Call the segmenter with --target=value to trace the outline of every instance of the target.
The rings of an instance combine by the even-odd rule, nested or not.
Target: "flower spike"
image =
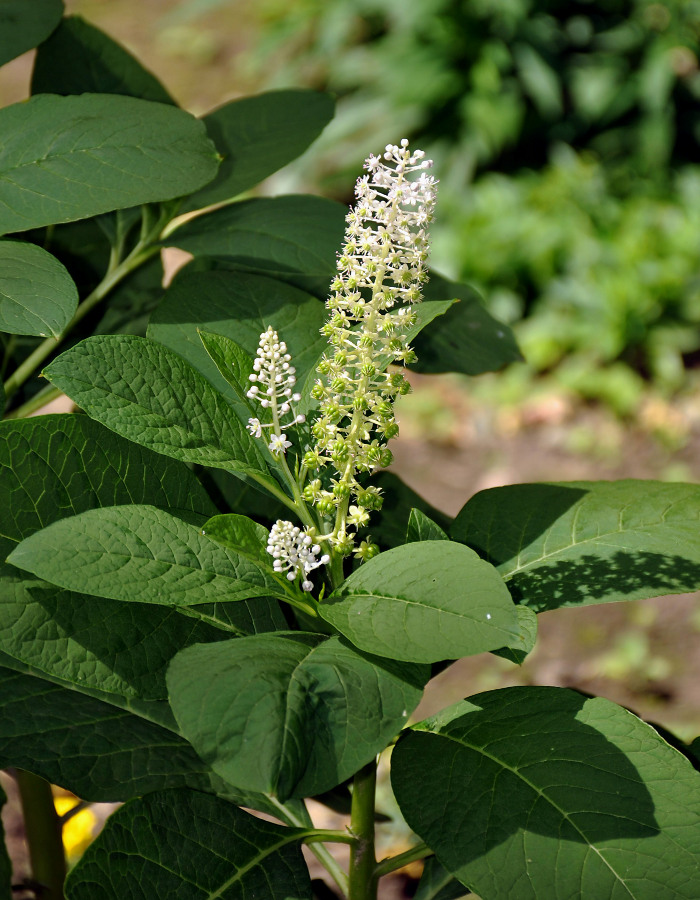
[[[287,580],[294,581],[300,574],[303,578],[301,586],[303,591],[312,591],[313,583],[306,578],[310,572],[329,561],[329,555],[325,554],[317,558],[321,550],[319,545],[315,544],[312,536],[289,521],[279,520],[271,528],[266,551],[274,558],[273,569],[280,574],[286,572]]]

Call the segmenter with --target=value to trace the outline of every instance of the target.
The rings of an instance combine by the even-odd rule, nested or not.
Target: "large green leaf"
[[[521,361],[522,357],[510,328],[494,319],[483,306],[479,295],[469,286],[448,281],[435,273],[431,273],[431,277],[424,289],[425,301],[456,299],[460,300],[415,340],[414,347],[418,358],[411,368],[417,371],[430,374],[457,371],[471,376],[499,369],[511,362]]]
[[[517,687],[477,695],[437,715],[401,738],[392,756],[392,785],[407,823],[428,843],[444,866],[485,900],[562,900],[576,897],[585,900],[654,900],[676,898],[695,900],[700,894],[700,774],[650,727],[625,710],[602,698],[589,699],[565,688]]]
[[[77,516],[63,519],[22,541],[8,558],[8,562],[64,588],[110,599],[186,607],[223,600],[232,601],[262,596],[285,597],[288,589],[268,565],[242,551],[231,551],[205,536],[199,528],[166,511],[147,505],[129,505],[90,510]]]
[[[118,208],[171,199],[191,192],[214,178],[218,167],[217,156],[202,123],[183,111],[164,104],[112,94],[85,94],[78,96],[39,95],[0,110],[0,234],[84,218]]]
[[[617,482],[576,482],[557,484],[525,484],[485,490],[471,498],[456,518],[451,529],[452,539],[464,542],[497,567],[517,601],[539,611],[556,608],[658,596],[695,590],[700,587],[700,485],[628,480]]]
[[[71,872],[66,883],[67,900],[93,900],[97,896],[106,900],[153,900],[157,898],[181,898],[189,900],[251,900],[258,897],[268,900],[311,900],[310,879],[300,846],[304,831],[284,827],[259,819],[219,799],[199,792],[180,790],[154,793],[126,804],[110,817],[103,831]]]
[[[32,244],[15,241],[0,241],[0,330],[8,333],[59,337],[74,314],[78,303],[78,291],[66,268],[54,257],[43,249]]]
[[[290,796],[302,797],[332,789],[376,756],[400,730],[421,698],[422,688],[429,676],[429,668],[400,665],[361,654],[338,638],[297,632],[284,635],[260,635],[215,645],[192,647],[175,656],[167,675],[171,706],[181,729],[203,759],[227,781],[244,789],[276,794],[283,800]]]
[[[169,104],[176,103],[154,75],[147,70],[125,49],[101,30],[77,16],[64,17],[59,26],[37,50],[32,77],[31,94],[46,93],[64,95],[88,93],[119,94]]]
[[[288,284],[261,275],[232,271],[193,272],[185,270],[171,285],[157,310],[152,315],[147,335],[173,350],[186,359],[218,389],[233,399],[231,387],[204,346],[198,331],[209,332],[231,339],[249,355],[255,357],[261,334],[270,324],[286,343],[297,371],[297,385],[301,386],[307,374],[314,368],[327,340],[318,333],[326,318],[325,307],[313,296]],[[237,407],[246,418],[251,414],[238,400]],[[244,374],[246,381],[253,368]]]
[[[194,209],[229,200],[254,186],[299,156],[318,136],[334,114],[334,102],[330,95],[307,90],[283,90],[269,92],[233,101],[207,114],[203,119],[208,132],[223,160],[215,180],[192,196],[184,209]]]
[[[34,0],[30,3],[25,0],[0,0],[0,66],[38,45],[59,24],[63,11],[63,0]]]
[[[0,819],[0,900],[11,900],[12,896],[11,886],[12,880],[12,867],[6,847],[4,836],[4,827]],[[7,801],[7,796],[0,785],[0,812]]]
[[[185,223],[169,236],[166,243],[186,250],[196,256],[225,257],[227,265],[258,272],[292,283],[320,298],[327,296],[330,282],[336,270],[336,254],[340,247],[344,232],[346,208],[340,204],[320,197],[301,195],[291,195],[272,198],[257,198],[236,203],[195,218]]]
[[[103,335],[87,339],[61,355],[45,370],[46,376],[95,419],[125,438],[176,459],[253,474],[271,481],[266,464],[255,442],[224,398],[194,369],[179,355],[151,340],[131,335]]]
[[[382,553],[359,568],[319,606],[319,614],[362,650],[389,658],[418,662],[433,662],[466,656],[500,648],[518,638],[516,608],[502,580],[495,569],[467,548],[450,541],[437,540],[404,545]]]
[[[276,809],[263,797],[240,791],[227,785],[201,761],[190,745],[179,735],[134,713],[30,674],[0,668],[0,768],[16,766],[33,772],[89,801],[126,800],[150,791],[169,788],[190,787],[219,794],[235,802],[273,813]]]

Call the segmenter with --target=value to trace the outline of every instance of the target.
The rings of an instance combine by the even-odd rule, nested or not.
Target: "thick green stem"
[[[22,804],[26,839],[29,849],[33,879],[42,886],[41,900],[64,900],[63,887],[66,875],[66,867],[60,818],[56,812],[50,785],[43,779],[31,773],[17,769],[17,780]]]
[[[375,821],[376,761],[372,761],[358,772],[354,777],[352,798],[350,831],[357,841],[351,848],[349,876],[349,900],[377,900],[377,890],[375,844]]]

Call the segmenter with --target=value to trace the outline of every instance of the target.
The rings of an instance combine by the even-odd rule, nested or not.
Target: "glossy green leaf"
[[[412,508],[409,517],[406,538],[406,543],[429,540],[431,541],[442,540],[449,540],[448,536],[445,531],[424,513],[420,509]]]
[[[15,766],[34,772],[90,801],[111,801],[126,800],[150,791],[186,786],[216,793],[231,800],[263,811],[274,812],[274,807],[263,797],[240,791],[227,785],[201,761],[189,744],[178,734],[137,714],[32,675],[0,667],[0,768]]]
[[[216,179],[192,196],[184,208],[193,209],[227,201],[251,188],[302,154],[318,136],[334,115],[334,101],[330,95],[307,90],[280,90],[234,100],[203,117],[208,132],[223,160]]]
[[[320,615],[360,649],[389,658],[417,662],[434,662],[462,657],[500,648],[518,637],[516,608],[502,580],[494,568],[468,549],[450,541],[438,540],[405,545],[383,553],[361,566],[318,607]]]
[[[30,3],[25,0],[0,0],[0,66],[37,46],[59,24],[63,11],[63,0],[34,0]]]
[[[253,373],[253,363],[254,357],[233,340],[222,335],[200,331],[200,339],[207,353],[220,375],[233,390],[236,397],[251,416],[256,414],[256,408],[247,396],[247,392],[250,386],[249,376]]]
[[[438,861],[435,857],[429,857],[425,863],[424,869],[413,900],[460,900],[469,894],[464,885],[457,881]]]
[[[464,542],[497,567],[517,601],[538,612],[563,606],[576,606],[693,591],[700,587],[700,485],[631,480],[615,482],[576,482],[557,484],[525,484],[485,490],[471,498],[454,521],[451,538]]]
[[[0,241],[0,330],[8,333],[59,337],[74,314],[78,303],[78,293],[74,283],[65,267],[53,256],[41,248],[32,244],[16,241]]]
[[[266,464],[256,444],[232,409],[215,389],[179,355],[151,340],[129,335],[104,335],[87,339],[62,354],[44,370],[45,375],[93,418],[124,437],[165,455],[184,461],[249,473],[270,479]]]
[[[101,30],[78,16],[64,17],[59,26],[37,50],[32,77],[31,91],[33,95],[44,93],[66,95],[87,93],[118,94],[174,105],[175,101],[154,75],[146,69],[124,48]]]
[[[442,316],[416,338],[413,345],[418,358],[410,369],[427,374],[453,372],[474,375],[497,370],[510,363],[523,360],[510,328],[494,319],[485,309],[478,294],[469,286],[448,281],[432,271],[424,290],[425,301],[455,299],[459,300]]]
[[[662,740],[654,730],[631,713],[602,698],[588,699],[570,690],[546,687],[514,687],[477,695],[435,716],[401,738],[392,755],[392,785],[407,823],[428,843],[444,866],[481,897],[515,900],[564,900],[572,897],[653,900],[660,897],[693,899],[700,895],[700,776],[685,757]]]
[[[21,542],[8,558],[8,562],[64,588],[110,599],[186,607],[209,602],[239,600],[261,596],[286,597],[285,588],[268,564],[264,564],[243,552],[230,551],[203,535],[199,528],[166,511],[146,504],[95,509],[57,522]]]
[[[202,758],[228,782],[245,789],[276,794],[283,800],[290,796],[302,797],[328,790],[345,780],[382,751],[403,726],[421,698],[422,689],[430,674],[427,667],[403,666],[361,654],[338,638],[296,632],[283,635],[260,635],[215,645],[192,647],[174,657],[167,676],[171,705],[180,727]]]
[[[231,513],[218,515],[208,520],[202,528],[202,533],[216,542],[236,551],[241,552],[267,566],[271,559],[266,549],[269,532],[264,526],[243,515]]]
[[[326,318],[325,307],[313,296],[292,286],[261,275],[239,272],[221,271],[197,273],[185,270],[172,284],[159,307],[152,316],[147,335],[184,357],[219,390],[231,397],[230,384],[206,349],[199,332],[213,332],[224,339],[229,338],[253,358],[256,354],[261,334],[271,324],[287,345],[297,372],[297,384],[301,385],[307,374],[314,368],[328,341],[318,333]],[[219,362],[225,365],[243,365],[244,357],[232,358],[234,351],[223,341],[219,341]],[[246,420],[249,416],[248,407],[237,400],[237,407]],[[253,367],[245,373],[246,380]]]
[[[201,123],[183,111],[164,104],[110,94],[85,94],[78,96],[39,95],[0,110],[0,234],[84,218],[118,208],[171,199],[191,192],[214,178],[218,167],[217,157]]]
[[[521,605],[517,605],[516,610],[518,625],[518,637],[510,642],[508,646],[492,651],[496,655],[515,663],[521,665],[534,648],[537,640],[538,626],[537,615],[531,608]]]
[[[0,900],[12,900],[12,893],[11,889],[12,879],[12,865],[6,847],[4,836],[4,827],[0,819]],[[7,801],[7,797],[0,784],[0,812]]]
[[[69,875],[66,884],[66,900],[93,900],[97,896],[106,900],[153,900],[157,898],[186,898],[190,900],[251,900],[258,897],[268,900],[311,900],[311,886],[308,871],[301,852],[302,831],[284,827],[259,819],[221,800],[199,792],[180,790],[154,793],[126,804],[110,817],[104,829]]]
[[[336,256],[344,234],[346,209],[343,205],[320,197],[301,195],[291,195],[272,198],[257,198],[236,203],[195,218],[185,223],[168,237],[167,244],[177,246],[197,256],[225,257],[227,265],[264,274],[292,283],[319,298],[325,298],[336,267]]]

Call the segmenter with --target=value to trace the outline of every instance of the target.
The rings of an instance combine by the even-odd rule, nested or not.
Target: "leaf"
[[[411,366],[412,370],[427,374],[458,372],[469,375],[474,375],[497,370],[512,362],[521,361],[522,357],[510,328],[492,318],[483,306],[479,295],[469,286],[448,281],[434,272],[430,272],[430,279],[424,289],[425,301],[456,299],[461,300],[450,307],[441,318],[414,340],[414,348],[418,358]]]
[[[89,847],[66,881],[67,900],[93,900],[96,894],[105,900],[148,900],[180,897],[189,900],[203,900],[263,897],[267,900],[311,900],[310,878],[299,846],[304,834],[302,830],[284,827],[259,819],[223,801],[199,792],[180,790],[154,793],[127,803],[109,818],[103,831]]]
[[[344,232],[346,208],[341,204],[319,197],[303,195],[289,195],[272,198],[259,198],[238,202],[189,220],[170,235],[165,243],[184,249],[196,256],[226,257],[227,266],[255,272],[287,281],[319,298],[327,297],[330,282],[336,270],[336,253],[340,247]]]
[[[308,90],[279,90],[242,98],[229,103],[203,117],[208,132],[223,160],[217,177],[188,200],[184,208],[188,210],[226,201],[248,190],[302,154],[318,136],[334,114],[334,101],[330,95]]]
[[[435,857],[431,857],[426,860],[423,872],[415,895],[413,900],[460,900],[469,894],[461,883],[456,881],[453,877],[438,861]]]
[[[59,521],[26,539],[9,555],[8,562],[66,589],[117,600],[187,607],[208,602],[240,600],[258,596],[286,597],[285,588],[273,573],[271,566],[265,566],[243,552],[230,551],[204,536],[198,528],[163,510],[147,505],[132,505],[96,509]]]
[[[15,766],[31,771],[89,801],[123,801],[150,791],[169,788],[188,787],[214,792],[233,801],[274,814],[275,808],[263,797],[239,791],[227,785],[206,766],[182,737],[129,711],[31,675],[0,667],[0,768]]]
[[[434,662],[462,657],[496,649],[511,642],[518,635],[516,609],[506,588],[495,569],[467,548],[449,541],[424,541],[418,544],[403,545],[381,554],[360,567],[318,607],[319,614],[360,649],[389,658],[417,662]]]
[[[370,483],[381,488],[384,499],[382,509],[372,513],[371,524],[373,534],[380,546],[387,548],[399,546],[405,543],[408,522],[412,509],[417,509],[428,516],[446,533],[452,520],[433,507],[392,472],[382,471],[372,477]]]
[[[410,512],[406,537],[406,543],[422,541],[450,540],[445,531],[420,510],[416,508],[412,508]]]
[[[537,640],[538,626],[537,615],[531,608],[519,604],[516,608],[518,624],[518,638],[510,642],[508,646],[492,651],[495,655],[520,665],[534,648]]]
[[[131,335],[105,335],[89,338],[62,354],[44,370],[44,374],[92,417],[120,435],[155,451],[179,460],[254,474],[267,480],[271,479],[266,464],[253,439],[221,395],[181,357],[154,341]]]
[[[590,699],[567,689],[544,687],[515,687],[479,694],[429,719],[400,739],[392,755],[392,786],[406,821],[435,852],[442,865],[480,896],[527,900],[604,897],[655,900],[660,897],[692,899],[700,895],[700,776],[686,759],[633,714],[602,698]]]
[[[175,105],[175,101],[154,75],[143,67],[128,51],[101,30],[78,16],[69,16],[62,19],[58,27],[38,48],[32,73],[31,90],[32,95],[45,93],[63,95],[90,93],[126,95],[151,101]]]
[[[214,148],[206,136],[202,123],[183,111],[164,104],[109,94],[86,94],[75,96],[40,95],[0,110],[0,234],[85,218],[119,208],[172,199],[197,189],[214,177],[218,166]]]
[[[4,838],[4,830],[2,821],[0,818],[0,900],[12,900],[12,893],[11,889],[12,877],[12,867],[7,850]],[[7,797],[0,784],[0,812],[7,801]]]
[[[32,244],[13,241],[0,241],[0,330],[9,333],[59,337],[72,318],[78,305],[78,292],[66,268],[48,252]]]
[[[0,0],[0,66],[37,46],[60,22],[63,11],[63,0],[34,0],[30,3],[25,0]]]
[[[497,567],[517,601],[539,612],[553,608],[644,598],[691,591],[700,587],[700,544],[698,525],[700,518],[700,485],[630,480],[615,482],[581,482],[516,485],[482,491],[471,498],[455,519],[451,531],[452,540],[462,540]]]
[[[219,350],[227,353],[226,362],[233,351],[221,339],[229,338],[253,358],[256,354],[261,334],[271,324],[287,345],[297,372],[297,384],[301,385],[307,374],[314,368],[328,341],[319,334],[326,317],[325,308],[315,297],[294,287],[264,276],[239,272],[221,271],[200,273],[185,271],[172,284],[159,307],[152,316],[147,335],[184,357],[219,390],[230,396],[230,384],[218,369],[215,362],[205,348],[200,332],[215,332],[219,339]],[[234,405],[247,420],[249,407],[237,401]],[[246,381],[253,366],[245,374]]]
[[[192,647],[175,656],[167,675],[171,706],[181,729],[203,759],[228,782],[248,790],[277,794],[284,801],[288,796],[303,797],[329,790],[355,773],[389,744],[420,700],[423,686],[430,676],[427,667],[402,666],[361,654],[338,638],[295,632],[284,635],[260,635],[215,645]]]
[[[253,356],[246,351],[234,341],[221,335],[200,331],[199,336],[208,355],[217,368],[218,372],[226,382],[234,391],[237,398],[251,415],[255,413],[256,409],[246,395],[250,384],[249,376],[253,371]]]
[[[216,542],[236,551],[241,552],[263,564],[268,565],[270,557],[266,549],[269,532],[264,526],[245,516],[234,513],[218,515],[211,518],[203,526],[202,533]]]

